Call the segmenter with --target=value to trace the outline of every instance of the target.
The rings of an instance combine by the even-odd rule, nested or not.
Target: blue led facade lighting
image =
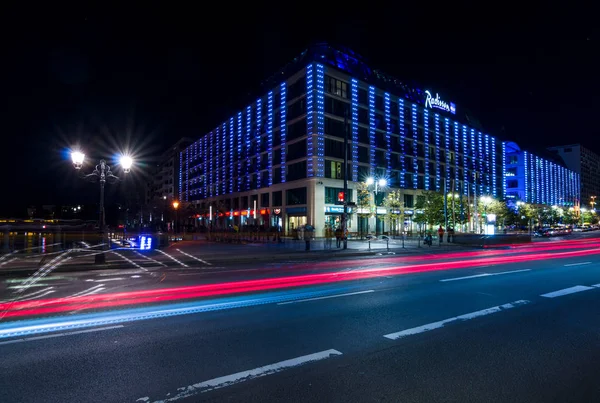
[[[179,199],[181,200],[182,179],[182,172],[183,158],[183,154],[181,151],[179,154],[179,188],[177,194]]]
[[[207,144],[209,149],[209,171],[208,169],[209,175],[209,197],[213,197],[214,193],[213,191],[214,187],[213,179],[215,170],[214,167],[214,135],[212,131],[208,134],[208,140]]]
[[[246,166],[245,170],[246,176],[246,189],[249,190],[251,189],[251,175],[252,177],[251,169],[252,159],[250,154],[251,152],[252,130],[252,109],[250,105],[246,109],[246,119],[245,142],[245,152]]]
[[[262,136],[261,132],[262,128],[262,101],[259,97],[256,102],[255,121],[255,135],[256,151],[255,149],[256,162],[255,173],[257,177],[257,188],[259,189],[263,186],[262,179],[260,172],[261,164],[261,156]]]
[[[237,149],[237,171],[238,171],[236,188],[238,192],[243,190],[242,186],[244,173],[243,166],[243,156],[242,121],[242,116],[241,112],[237,114],[236,131],[237,137],[236,135]]]
[[[221,160],[220,155],[221,149],[220,151],[221,141],[221,135],[219,125],[215,130],[215,157],[214,155],[216,168],[215,173],[215,193],[217,197],[221,194],[220,190],[220,186],[221,179],[220,175],[221,171]]]
[[[523,152],[524,165],[525,181],[525,202],[530,202],[529,193],[530,195],[529,188],[529,183],[528,156],[527,152]],[[506,196],[506,173],[504,168],[507,164],[506,157],[504,157],[503,170],[503,183],[505,198]],[[504,141],[503,144],[503,153],[505,153],[506,146]]]
[[[229,193],[234,193],[234,167],[236,163],[234,156],[234,140],[235,136],[234,127],[234,121],[232,116],[229,120],[229,129],[228,133],[229,143]]]
[[[491,159],[492,163],[492,176],[493,196],[497,198],[497,179],[496,175],[497,171],[497,155],[496,151],[497,149],[496,144],[496,140],[493,136],[491,139],[492,153]],[[506,195],[503,191],[503,196],[505,199]],[[503,167],[504,168],[504,162],[502,165]],[[504,184],[504,180],[503,178],[502,181]],[[503,150],[503,156],[504,154],[504,148]],[[504,169],[503,170],[503,175],[504,173]],[[504,174],[503,177],[504,178]]]
[[[406,175],[405,146],[405,135],[406,137],[405,128],[405,124],[404,103],[403,99],[399,97],[398,102],[399,129],[400,139],[399,137],[400,145],[400,162],[401,168],[400,187],[404,189],[406,186],[405,179]]]
[[[386,177],[389,178],[391,177],[391,168],[392,170],[391,161],[391,130],[392,132],[391,123],[390,100],[390,95],[386,92],[384,95],[384,108],[386,127],[386,150],[389,152],[386,152]]]
[[[459,168],[460,164],[459,153],[460,148],[459,147],[460,143],[459,138],[459,133],[460,131],[459,126],[455,121],[453,125],[454,131],[454,161],[453,163],[455,167],[455,189],[462,192],[466,195],[465,190],[460,185],[460,177]],[[464,170],[464,165],[463,168]]]
[[[430,181],[429,162],[431,157],[430,153],[429,140],[429,115],[427,109],[423,109],[423,125],[424,129],[423,133],[424,137],[424,154],[425,158],[424,163],[424,171],[425,175],[424,182],[424,190],[430,190]]]
[[[185,190],[184,192],[185,196],[185,200],[188,201],[189,195],[189,175],[190,159],[190,155],[189,148],[185,150],[186,156],[186,177]],[[180,175],[180,181],[181,179],[181,173]]]
[[[468,146],[467,127],[463,125],[462,128],[462,134],[463,156],[463,172],[464,190],[464,194],[467,195],[469,191],[468,192],[470,180],[469,173],[468,156],[469,150]],[[455,126],[458,127],[458,122],[455,122]]]
[[[286,182],[286,144],[287,122],[286,114],[287,112],[287,95],[286,82],[282,82],[280,86],[280,127],[281,149],[280,148],[281,156],[281,176],[280,180],[282,184]]]
[[[307,113],[306,117],[307,125],[307,177],[313,177],[314,175],[313,161],[314,151],[313,143],[314,125],[314,112],[315,108],[314,101],[314,84],[315,80],[313,76],[313,71],[314,69],[312,64],[307,66],[307,73],[306,78],[307,82],[306,101],[306,105]]]
[[[222,139],[222,162],[223,160],[222,167],[222,194],[227,194],[227,166],[228,168],[227,159],[227,146],[229,142],[229,137],[227,133],[227,124],[225,121],[222,125],[221,133]],[[231,161],[228,162],[231,163]]]
[[[208,164],[207,141],[207,137],[209,136],[204,136],[202,139],[203,164],[203,195],[205,198],[209,196],[208,189]]]
[[[450,142],[450,126],[449,119],[445,117],[444,122],[444,137],[445,143],[444,141],[445,153],[445,171],[446,189],[451,189],[453,193],[456,189],[456,182],[453,187],[451,180],[452,180],[451,175],[451,162],[450,157],[451,153]]]
[[[317,125],[317,170],[316,177],[324,177],[325,159],[324,160],[325,149],[324,126],[324,69],[323,65],[317,64],[316,67],[316,89]]]
[[[486,178],[484,172],[484,164],[483,147],[483,143],[482,134],[483,133],[479,132],[477,137],[478,145],[478,156],[477,160],[478,164],[478,172],[480,176],[480,179],[478,184],[480,189],[480,194],[483,195],[484,193],[484,181]]]
[[[375,87],[370,85],[369,90],[369,138],[370,146],[369,148],[370,156],[369,160],[370,164],[370,175],[375,177],[376,173],[376,138],[375,105]]]
[[[506,165],[508,162],[506,159],[506,143],[502,142],[502,181],[502,191],[503,197],[505,200],[507,196],[506,185]],[[496,162],[495,164],[496,159],[494,158],[493,172],[494,184],[494,189],[496,189]],[[495,151],[496,149],[495,140],[494,138],[493,145]],[[525,177],[525,185],[527,182],[527,177]],[[527,197],[525,193],[525,200]],[[525,170],[526,172],[526,165]],[[526,190],[526,185],[525,188]]]
[[[435,162],[436,177],[435,181],[436,191],[440,192],[442,190],[441,188],[440,163],[441,165],[440,156],[440,127],[439,116],[436,112],[434,115],[435,145],[435,158],[436,164]],[[448,183],[446,183],[446,188],[447,190]]]
[[[351,79],[351,103],[352,117],[351,115],[352,123],[352,181],[358,182],[358,81],[355,79]]]
[[[417,115],[418,117],[417,109],[417,105],[412,103],[411,114],[412,119],[413,141],[413,188],[418,190],[418,130],[418,126]]]
[[[267,98],[267,144],[268,166],[268,186],[272,186],[273,182],[273,91],[269,91]]]
[[[485,165],[486,187],[486,193],[488,194],[492,193],[491,188],[491,183],[490,176],[491,172],[490,157],[491,155],[489,145],[489,137],[486,133],[484,136],[484,159]],[[495,194],[495,188],[493,193]]]
[[[471,161],[470,167],[476,178],[471,178],[473,186],[473,195],[476,196],[482,193],[479,193],[477,187],[477,183],[480,182],[480,178],[478,176],[478,171],[476,163],[477,158],[475,133],[474,129],[471,129],[470,134],[470,145],[471,151],[470,155]],[[466,126],[463,126],[464,130],[467,130]]]

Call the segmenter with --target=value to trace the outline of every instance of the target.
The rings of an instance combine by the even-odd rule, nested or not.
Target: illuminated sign
[[[344,200],[344,192],[342,191],[340,192],[338,192],[338,200],[339,202],[343,202]]]
[[[455,114],[456,110],[455,104],[444,101],[440,99],[439,94],[436,93],[435,99],[428,90],[424,92],[426,93],[425,106],[432,109],[438,109]]]
[[[344,207],[342,206],[325,206],[325,213],[332,213],[337,214],[335,213],[343,214],[344,210]],[[352,213],[352,209],[351,207],[347,207],[348,209],[348,213],[350,214]]]
[[[152,237],[148,236],[149,237],[143,236],[140,237],[140,242],[139,246],[140,250],[150,250],[152,245]]]

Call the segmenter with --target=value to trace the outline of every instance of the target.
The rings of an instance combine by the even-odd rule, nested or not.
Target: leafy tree
[[[589,210],[582,213],[583,217],[583,220],[584,224],[598,224],[599,220],[599,218],[598,214],[594,211]]]
[[[374,213],[373,208],[374,210],[373,198],[371,193],[368,188],[368,185],[364,182],[360,182],[357,186],[357,201],[356,205],[357,209],[357,216],[360,220],[359,223],[366,218],[368,219]],[[360,228],[361,236],[362,237],[365,228]]]
[[[572,208],[565,208],[563,211],[563,215],[562,220],[563,224],[568,225],[572,225],[576,224],[580,221],[574,209]]]
[[[444,209],[443,194],[433,191],[426,191],[417,197],[417,201],[415,207],[416,209],[414,221],[420,224],[426,224],[430,227],[444,224]]]
[[[398,223],[402,224],[404,221],[404,207],[403,196],[399,190],[388,193],[383,201],[383,204],[386,208],[386,221],[390,224],[391,228],[393,234],[398,235]]]

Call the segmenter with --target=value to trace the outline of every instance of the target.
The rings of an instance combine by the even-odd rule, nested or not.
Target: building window
[[[409,208],[415,207],[414,206],[414,196],[410,194],[404,194],[404,207]]]
[[[291,189],[286,191],[286,205],[297,205],[306,204],[307,196],[307,190],[305,186],[300,188]]]
[[[516,155],[513,155],[509,156],[509,162],[507,163],[512,164],[518,164],[518,156]]]
[[[326,162],[325,173],[325,177],[335,179],[343,179],[342,172],[342,168],[343,164],[340,162],[327,160]]]
[[[272,192],[273,200],[273,206],[282,206],[283,202],[282,195],[282,191]]]
[[[338,96],[344,98],[348,98],[347,89],[347,83],[328,76],[326,80],[326,90],[330,93]]]
[[[517,188],[518,186],[518,181],[516,180],[509,180],[511,181],[507,181],[507,187],[510,188]]]
[[[509,177],[513,177],[517,175],[517,167],[513,167],[511,168],[507,168],[506,171],[506,176]]]
[[[261,195],[261,204],[259,204],[263,207],[269,207],[269,193],[264,193],[262,194]]]
[[[343,188],[337,188],[325,187],[325,203],[328,204],[334,204],[339,201],[338,197],[341,193],[343,196]],[[352,198],[353,194],[352,189],[348,189],[348,195],[347,200],[352,202]]]
[[[288,165],[287,176],[286,180],[291,181],[306,178],[307,176],[307,161],[305,160],[292,164]]]

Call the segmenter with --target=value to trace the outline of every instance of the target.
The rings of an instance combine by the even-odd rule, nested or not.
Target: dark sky
[[[544,15],[538,10],[482,10],[478,17],[475,10],[436,10],[437,5],[421,3],[422,10],[407,7],[359,9],[345,1],[344,6],[305,10],[304,3],[280,3],[276,6],[239,8],[232,2],[213,9],[187,9],[151,8],[146,4],[128,8],[73,8],[38,10],[33,17],[28,10],[14,10],[5,14],[1,70],[3,195],[0,204],[0,215],[11,214],[35,203],[85,202],[96,196],[89,185],[78,181],[63,151],[78,143],[91,155],[110,158],[120,150],[131,150],[144,165],[166,147],[184,135],[195,139],[237,109],[261,82],[315,41],[330,41],[348,46],[364,56],[369,64],[401,79],[413,80],[474,113],[489,133],[513,140],[533,150],[556,144],[582,142],[600,154],[598,115],[600,99],[598,36],[581,17],[592,12],[578,9],[572,18]]]

